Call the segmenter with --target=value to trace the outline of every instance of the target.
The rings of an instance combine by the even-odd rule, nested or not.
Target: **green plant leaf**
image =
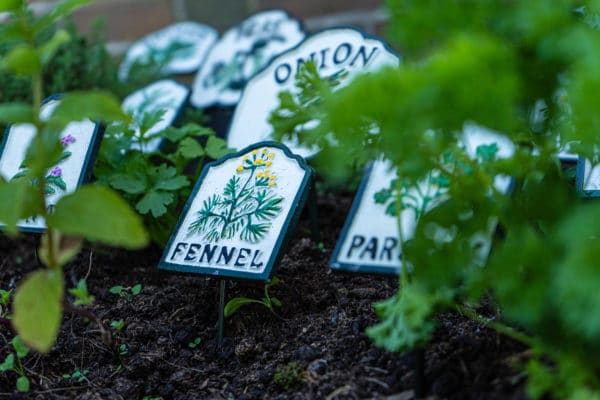
[[[32,272],[17,288],[14,301],[14,314],[12,322],[22,341],[32,348],[43,353],[48,352],[56,340],[62,319],[62,303],[64,292],[63,279],[61,271],[45,269]]]
[[[123,289],[123,286],[119,285],[115,286],[114,286],[109,289],[109,292],[113,294],[118,294],[122,293]]]
[[[48,267],[54,266],[58,268],[61,267],[73,259],[80,251],[83,243],[80,237],[76,237],[64,235],[55,230],[51,230],[53,237],[52,243],[53,251],[52,253],[56,260],[50,260],[50,247],[49,232],[45,232],[42,236],[38,254],[41,261]]]
[[[23,103],[13,102],[15,103],[10,103],[0,104],[0,123],[5,124],[28,123],[33,122],[34,116],[33,109],[31,105]]]
[[[41,212],[41,205],[34,187],[25,179],[19,179],[8,183],[4,182],[0,183],[0,222],[4,223],[6,231],[10,236],[18,233],[16,225],[19,220],[25,218],[37,215]]]
[[[21,359],[25,357],[26,357],[30,350],[21,340],[19,336],[18,335],[13,338],[12,343],[13,347],[15,350],[18,358]]]
[[[215,136],[209,136],[206,146],[206,154],[210,157],[216,160],[224,156],[233,152],[233,149],[228,147],[226,142],[222,139]]]
[[[15,11],[23,7],[23,0],[0,0],[0,12],[4,12]]]
[[[155,190],[159,190],[174,191],[186,186],[190,184],[186,176],[176,176],[177,170],[173,167],[167,167],[166,164],[162,164],[153,170],[152,177],[155,183],[154,188]]]
[[[136,205],[136,209],[142,214],[147,214],[151,212],[153,217],[159,217],[163,215],[167,212],[166,206],[170,204],[174,201],[175,197],[173,194],[166,192],[152,190],[145,194],[142,198]]]
[[[185,158],[189,159],[193,159],[205,155],[205,152],[201,145],[194,139],[189,137],[185,138],[180,142],[178,152]]]
[[[48,217],[47,224],[67,234],[82,236],[91,241],[96,241],[115,246],[119,246],[130,249],[144,247],[148,242],[148,236],[145,230],[140,217],[131,209],[129,205],[112,190],[106,187],[89,185],[81,188],[75,192],[60,199],[56,205],[53,214]]]
[[[119,122],[117,121],[129,122],[130,116],[123,111],[117,98],[108,92],[100,91],[89,91],[87,92],[72,92],[65,95],[60,101],[47,123],[52,128],[59,130],[71,122],[85,120],[100,121],[106,123]]]
[[[4,361],[0,364],[0,372],[4,372],[12,370],[14,367],[14,362],[15,356],[12,352],[6,356],[6,357]]]
[[[236,297],[227,302],[224,308],[224,315],[226,318],[232,315],[241,307],[248,304],[255,303],[264,304],[257,300],[249,298],[241,297]]]
[[[90,2],[92,0],[62,0],[56,4],[51,11],[41,17],[37,19],[33,27],[33,30],[36,34],[41,32],[48,28],[59,20],[69,15],[76,9]]]
[[[55,32],[54,36],[39,49],[41,56],[41,60],[42,64],[46,65],[54,55],[61,45],[65,43],[69,42],[70,38],[69,34],[64,30],[61,29]]]
[[[29,379],[25,376],[21,376],[17,379],[16,384],[17,390],[24,393],[29,392],[30,388],[30,383]]]
[[[131,291],[132,295],[136,296],[140,294],[142,289],[142,285],[140,284],[135,284],[131,289]]]
[[[143,193],[146,189],[146,182],[138,177],[127,174],[114,174],[108,178],[110,186],[118,190],[131,194],[139,194]]]
[[[12,49],[4,58],[0,60],[0,70],[5,69],[11,71],[18,75],[33,75],[41,72],[42,66],[40,58],[36,50],[31,46],[23,44]]]

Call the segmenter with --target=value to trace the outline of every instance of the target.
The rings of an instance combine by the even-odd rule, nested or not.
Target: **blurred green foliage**
[[[404,351],[427,342],[437,313],[449,309],[467,310],[464,305],[475,304],[489,294],[500,307],[502,320],[525,332],[527,336],[509,328],[501,330],[531,346],[534,354],[527,368],[529,375],[528,393],[532,399],[549,394],[561,399],[597,398],[600,394],[600,317],[593,312],[600,304],[600,255],[598,251],[600,204],[581,202],[558,158],[566,143],[572,142],[571,151],[596,161],[600,142],[600,73],[600,32],[598,28],[600,0],[543,0],[511,1],[497,0],[387,0],[391,18],[389,36],[404,56],[403,65],[356,77],[350,85],[336,90],[308,68],[298,76],[296,92],[280,95],[281,106],[271,115],[277,138],[292,138],[307,146],[318,145],[322,150],[317,162],[321,173],[333,180],[344,180],[350,165],[359,165],[382,156],[391,161],[401,182],[416,185],[436,170],[448,185],[446,198],[420,217],[413,237],[402,245],[403,278],[399,294],[375,307],[382,322],[367,331],[377,344],[394,351]],[[500,132],[516,147],[509,157],[488,157],[482,162],[473,161],[460,142],[467,122]],[[473,244],[497,222],[501,231],[490,254]],[[508,196],[496,189],[494,181],[498,175],[512,176],[515,190]],[[448,152],[469,168],[447,168],[442,161]],[[441,240],[437,232],[456,232]],[[539,104],[545,105],[542,118],[539,114]]]

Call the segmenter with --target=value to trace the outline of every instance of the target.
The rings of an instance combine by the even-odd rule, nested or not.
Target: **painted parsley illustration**
[[[197,212],[197,218],[188,226],[188,237],[194,235],[202,235],[204,240],[211,242],[217,242],[222,239],[230,239],[238,235],[241,240],[253,243],[260,241],[266,234],[271,226],[270,222],[282,209],[281,204],[283,198],[276,195],[273,190],[276,185],[276,176],[269,168],[273,165],[274,153],[265,148],[261,150],[254,150],[243,157],[241,165],[237,167],[236,172],[228,181],[223,190],[222,194],[215,194],[204,201],[201,210]]]
[[[423,182],[417,185],[413,185],[406,179],[402,180],[400,187],[401,191],[400,195],[401,201],[400,207],[398,207],[397,198],[398,179],[393,179],[388,187],[380,190],[374,194],[374,200],[376,204],[380,204],[385,206],[385,214],[395,218],[399,210],[412,209],[417,220],[440,200],[445,195],[450,184],[450,178],[441,172],[436,170],[428,173]],[[485,164],[494,160],[498,151],[498,147],[496,143],[488,145],[481,145],[476,148],[476,159],[479,164]],[[442,165],[449,171],[460,169],[465,173],[469,173],[470,166],[466,165],[451,152],[443,154]]]
[[[67,186],[62,176],[63,172],[59,166],[54,166],[45,178],[45,182],[44,191],[46,195],[51,195],[56,193],[59,191],[67,191]],[[57,164],[61,163],[70,157],[73,154],[67,150],[68,146],[76,141],[75,137],[70,134],[68,134],[61,138],[60,142],[64,149],[65,149],[60,156]],[[29,169],[23,162],[20,166],[20,171],[11,178],[11,181],[14,180],[27,177],[29,173]],[[34,186],[36,185],[36,179],[30,179],[30,183]]]

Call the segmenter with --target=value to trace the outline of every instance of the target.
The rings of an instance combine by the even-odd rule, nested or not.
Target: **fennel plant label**
[[[145,87],[131,94],[124,99],[122,103],[122,109],[132,114],[135,121],[142,121],[145,114],[151,114],[159,111],[163,112],[162,119],[148,130],[142,136],[138,125],[135,132],[136,138],[132,144],[132,148],[148,152],[158,151],[161,143],[161,138],[152,136],[174,123],[187,103],[189,97],[190,91],[187,87],[172,80],[160,80]]]
[[[292,154],[285,146],[272,142],[262,142],[249,147],[237,153],[228,155],[206,166],[197,182],[163,254],[158,268],[168,270],[258,280],[268,280],[281,254],[281,250],[307,199],[311,177],[311,170],[300,157]]]
[[[399,180],[389,161],[377,160],[370,164],[365,174],[331,258],[330,267],[335,270],[366,273],[399,274],[402,267],[400,244],[410,240],[413,236],[420,216],[428,212],[447,199],[447,192],[450,182],[448,177],[438,171],[431,171],[425,179],[415,186]],[[469,158],[479,162],[491,157],[502,158],[510,157],[514,151],[514,146],[509,139],[501,135],[474,125],[466,125],[462,135],[462,149]],[[489,229],[472,237],[471,242],[482,260],[488,256],[491,245],[491,236],[496,226],[496,221],[489,221]],[[497,190],[506,193],[510,190],[512,181],[510,177],[498,175],[493,183]],[[457,168],[469,168],[458,159],[449,156],[444,159],[443,164],[447,171]],[[450,231],[431,226],[431,234],[442,242],[454,233]]]
[[[127,79],[133,66],[137,64],[141,67],[148,64],[157,64],[162,67],[161,71],[163,75],[192,73],[198,70],[206,58],[208,52],[218,38],[218,32],[211,27],[194,22],[180,22],[150,34],[133,44],[128,50],[119,68],[119,77],[122,81]]]
[[[357,74],[376,70],[384,66],[399,64],[399,58],[381,40],[369,36],[353,28],[335,28],[324,30],[305,39],[299,46],[280,55],[271,62],[268,67],[255,76],[247,85],[235,110],[227,136],[228,146],[236,148],[241,148],[253,143],[271,138],[272,128],[269,122],[270,116],[279,104],[278,94],[284,91],[297,92],[295,85],[295,77],[300,66],[310,59],[314,62],[321,77],[326,77],[337,80],[340,86],[346,85]],[[294,153],[307,157],[313,155],[319,149],[309,149],[292,142],[284,142]]]
[[[198,72],[194,81],[191,102],[195,107],[204,108],[215,105],[228,106],[234,106],[239,100],[241,92],[250,78],[267,65],[274,57],[300,43],[305,38],[305,33],[299,21],[291,17],[284,10],[267,10],[251,16],[238,25],[228,30],[210,51],[206,61]]]
[[[75,191],[78,187],[90,179],[94,163],[102,137],[102,126],[89,120],[69,123],[60,135],[60,144],[62,148],[62,152],[56,164],[47,171],[45,187],[46,203],[50,214],[60,198]],[[0,147],[0,174],[4,180],[10,181],[19,179],[28,180],[32,185],[36,184],[29,175],[29,170],[26,159],[26,153],[30,143],[36,134],[34,126],[30,124],[15,124],[8,127]],[[46,223],[42,217],[33,217],[19,221],[17,225],[20,230],[27,232],[35,232],[40,233],[46,230]],[[60,96],[56,95],[44,100],[40,112],[40,118],[47,119],[57,107],[60,101]]]

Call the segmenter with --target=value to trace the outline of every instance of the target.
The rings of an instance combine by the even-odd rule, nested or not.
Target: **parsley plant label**
[[[279,105],[278,93],[285,91],[295,92],[295,79],[299,66],[309,60],[315,62],[320,76],[338,79],[342,85],[347,84],[351,77],[361,72],[373,71],[383,66],[399,64],[399,58],[379,39],[367,36],[358,30],[350,28],[337,28],[324,30],[309,37],[297,47],[279,56],[249,82],[235,111],[227,137],[229,147],[240,148],[271,137],[272,129],[269,120],[271,112]],[[317,150],[304,148],[296,144],[287,142],[286,145],[295,153],[305,157],[312,155]]]
[[[288,235],[299,216],[308,195],[311,171],[302,158],[294,155],[284,146],[273,142],[259,143],[207,165],[198,180],[164,252],[159,268],[169,270],[257,280],[268,280],[279,257]]]
[[[127,112],[132,113],[135,121],[141,121],[144,114],[150,114],[160,110],[164,112],[162,119],[144,134],[149,138],[154,134],[172,125],[176,120],[187,103],[189,97],[190,91],[187,87],[171,80],[160,80],[141,89],[131,94],[124,99],[122,103],[122,109]],[[138,143],[131,146],[146,152],[153,152],[159,149],[161,142],[161,138],[156,138],[148,141],[143,149],[139,149]],[[136,135],[140,135],[139,128],[137,128]]]
[[[305,34],[300,22],[281,10],[269,10],[254,15],[227,31],[211,50],[206,61],[195,78],[191,102],[195,107],[204,108],[215,105],[228,106],[234,106],[239,100],[242,90],[250,78],[263,68],[277,55],[295,46],[304,39]]]
[[[146,64],[152,62],[164,64],[161,73],[165,75],[174,74],[183,74],[192,73],[198,70],[206,58],[207,53],[218,38],[218,32],[211,27],[193,22],[180,22],[150,34],[135,43],[129,48],[119,69],[119,76],[120,80],[126,80],[133,63]]]
[[[67,194],[75,191],[77,187],[89,180],[102,136],[101,126],[89,120],[69,123],[61,134],[60,143],[62,147],[62,152],[57,163],[47,171],[46,178],[45,192],[47,205],[50,213],[60,198]],[[8,127],[0,147],[0,174],[8,181],[20,179],[31,180],[28,173],[29,169],[25,160],[28,147],[36,133],[32,124],[16,124]],[[21,231],[42,233],[47,227],[42,217],[34,217],[18,222],[18,226]],[[45,100],[40,111],[40,117],[46,120],[60,103],[60,96],[52,96]]]
[[[388,161],[377,160],[368,167],[329,264],[332,269],[366,273],[399,274],[401,267],[400,240],[407,241],[413,237],[419,217],[435,207],[441,201],[446,199],[447,189],[450,183],[448,179],[438,171],[432,171],[427,178],[415,187],[398,182],[396,172],[391,170],[391,165]],[[510,157],[514,151],[514,145],[506,137],[475,126],[470,125],[465,127],[463,138],[464,151],[471,158],[475,160],[485,157]],[[490,236],[496,224],[492,220],[489,231],[473,237],[473,245],[478,248],[478,256],[487,257],[491,244]],[[509,191],[511,183],[511,177],[497,175],[494,184],[498,190],[505,193]],[[449,158],[444,162],[449,169],[460,168],[460,164]],[[442,240],[452,232],[441,231],[431,232]],[[399,236],[398,211],[400,215],[402,232]],[[396,203],[400,196],[401,204]]]
[[[577,162],[576,185],[577,190],[582,193],[584,197],[591,197],[595,198],[600,197],[600,164],[594,164],[587,158],[583,157],[579,157]]]

